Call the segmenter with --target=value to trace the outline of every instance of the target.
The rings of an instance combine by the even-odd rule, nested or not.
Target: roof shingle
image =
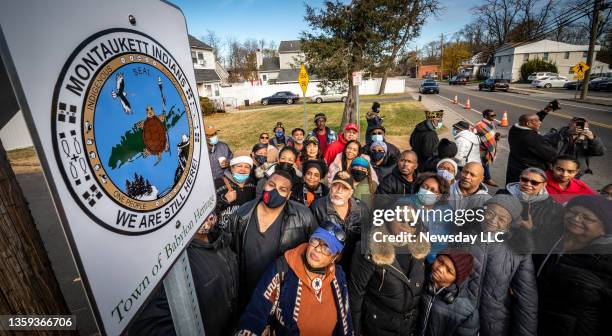
[[[209,50],[213,50],[214,49],[210,46],[191,35],[189,33],[188,38],[189,42],[189,46],[191,47]]]
[[[301,51],[300,47],[301,45],[301,41],[299,40],[292,40],[288,41],[281,41],[279,47],[278,51],[279,53],[286,52],[297,52]]]
[[[213,69],[194,69],[196,81],[196,83],[218,82],[220,82],[220,78],[216,71]]]
[[[271,57],[269,58],[263,58],[262,63],[259,68],[259,71],[278,71],[280,68],[280,58],[278,57]]]

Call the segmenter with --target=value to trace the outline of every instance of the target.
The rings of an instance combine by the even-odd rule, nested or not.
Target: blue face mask
[[[441,122],[440,120],[437,124],[436,128],[437,130],[442,128],[443,126],[442,120]]]
[[[371,136],[372,142],[383,142],[384,137],[382,137],[384,136],[380,134],[376,134]]]
[[[424,205],[432,205],[436,203],[438,199],[438,196],[434,193],[428,190],[421,187],[418,192],[417,195],[418,200]]]
[[[208,139],[208,143],[212,145],[216,145],[217,144],[219,140],[218,141],[218,136],[216,135]]]
[[[458,133],[457,129],[453,128],[451,132],[454,137],[456,137]]]
[[[452,173],[447,170],[443,169],[438,169],[437,171],[437,175],[443,178],[448,182],[452,181],[455,177]]]
[[[373,161],[377,162],[378,161],[385,157],[385,152],[372,152],[372,157]]]
[[[281,138],[284,136],[284,132],[282,131],[278,131],[276,132],[275,133],[276,137]]]
[[[239,183],[243,183],[244,182],[249,178],[250,174],[231,173],[235,181]]]

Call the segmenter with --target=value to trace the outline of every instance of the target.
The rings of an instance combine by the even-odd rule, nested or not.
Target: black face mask
[[[385,152],[372,152],[372,159],[376,162],[384,158],[385,154]]]
[[[267,160],[267,156],[263,155],[255,155],[255,160],[259,165],[263,165]]]
[[[206,233],[208,238],[210,242],[214,242],[215,241],[221,236],[222,232],[222,231],[221,227],[217,223]]]
[[[308,262],[306,255],[306,253],[305,253],[301,255],[306,269],[311,272],[317,274],[321,275],[325,275],[327,267],[317,268],[311,267]]]
[[[286,203],[287,199],[281,195],[280,194],[277,189],[271,189],[273,190],[263,192],[263,201],[266,206],[270,208],[277,208],[282,206]]]
[[[351,174],[355,181],[360,182],[364,180],[367,176],[367,173],[363,171],[355,169],[351,169]]]
[[[276,167],[276,169],[285,170],[283,171],[291,172],[291,171],[293,168],[293,164],[284,162],[279,162]]]

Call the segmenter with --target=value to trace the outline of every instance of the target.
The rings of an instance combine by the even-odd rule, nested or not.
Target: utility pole
[[[593,70],[594,57],[595,45],[599,23],[599,13],[601,9],[601,4],[602,0],[595,0],[593,5],[592,22],[590,36],[589,46],[587,58],[587,64],[589,68],[586,72],[583,80],[582,89],[580,99],[583,100],[586,98],[588,91],[588,85],[590,78],[592,68]]]
[[[440,54],[441,59],[440,80],[443,80],[443,71],[444,67],[443,58],[443,52],[444,40],[443,33],[441,33],[441,37]]]

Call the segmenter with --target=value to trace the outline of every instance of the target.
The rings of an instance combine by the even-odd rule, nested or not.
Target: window
[[[198,63],[202,65],[205,65],[204,56],[202,52],[198,52]]]
[[[219,90],[219,86],[220,85],[216,84],[214,86],[214,96],[217,96],[217,98],[220,94]]]
[[[529,54],[527,53],[528,54],[524,54],[523,59],[524,63],[525,62],[529,60]]]
[[[205,95],[208,97],[212,96],[212,86],[210,85],[205,85]]]
[[[265,81],[267,81],[267,75],[265,74],[262,75],[262,80]]]
[[[565,52],[564,55],[564,59],[569,59],[570,52],[569,54],[569,52]]]
[[[195,51],[191,51],[192,62],[195,64],[196,62],[197,64],[197,58],[196,53]]]
[[[543,58],[546,62],[549,58],[549,53],[547,52],[545,52]]]
[[[588,52],[587,51],[583,51],[582,57],[585,58],[587,58]]]

